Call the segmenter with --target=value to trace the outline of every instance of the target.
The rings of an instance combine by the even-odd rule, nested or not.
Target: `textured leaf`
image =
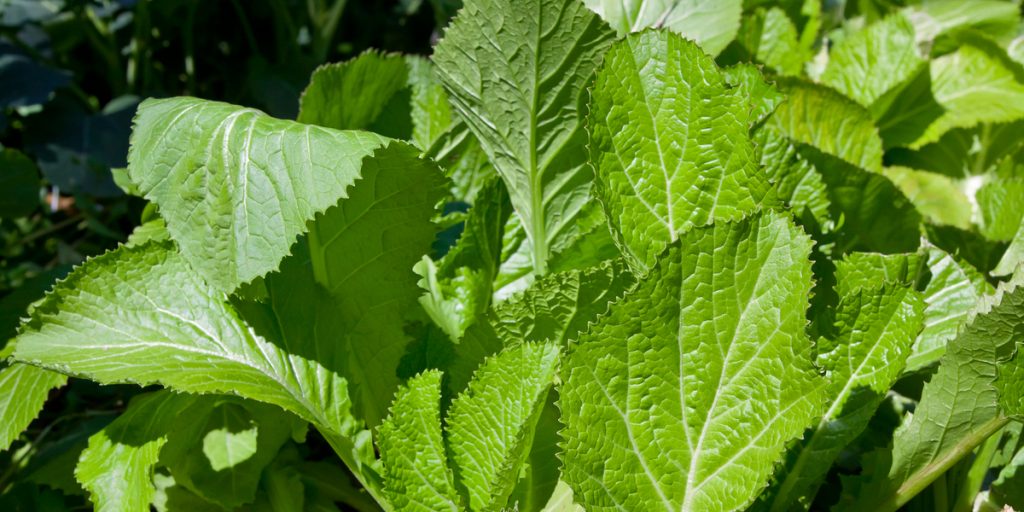
[[[520,467],[528,454],[533,441],[535,427],[549,389],[553,382],[559,359],[559,348],[553,343],[523,343],[486,360],[476,372],[466,391],[453,401],[447,420],[449,441],[452,447],[457,483],[468,492],[469,507],[473,510],[497,510],[503,507],[519,476]]]
[[[77,478],[89,492],[92,501],[98,511],[148,511],[156,491],[153,484],[153,473],[163,447],[168,442],[168,434],[181,424],[185,418],[201,417],[208,412],[210,403],[204,403],[195,395],[177,394],[164,391],[143,395],[133,399],[124,413],[102,430],[90,438],[88,448],[83,451],[75,473]]]
[[[513,206],[521,218],[532,247],[532,264],[537,275],[546,273],[549,258],[576,237],[576,221],[588,199],[592,173],[586,162],[585,139],[579,111],[587,84],[615,33],[594,14],[574,0],[468,0],[447,30],[433,57],[440,79],[449,93],[456,113],[467,123],[509,189]]]
[[[800,217],[807,211],[821,225],[827,224],[831,204],[825,184],[821,176],[810,162],[801,156],[796,146],[773,130],[767,129],[758,129],[754,135],[754,140],[759,156],[762,171],[774,185],[776,197],[789,207]]]
[[[946,348],[947,343],[955,337],[981,299],[995,292],[993,288],[976,269],[964,262],[935,247],[929,247],[926,251],[931,278],[923,293],[926,304],[924,327],[915,342],[913,352],[908,361],[908,369],[914,370],[919,369],[939,360]]]
[[[904,286],[887,284],[855,289],[843,296],[836,313],[835,333],[819,341],[817,361],[829,383],[826,389],[826,411],[817,426],[793,449],[782,471],[776,474],[777,483],[770,489],[764,510],[781,510],[808,509],[827,472],[844,447],[856,438],[865,429],[888,390],[900,375],[914,339],[922,325],[924,304],[918,293]],[[885,277],[878,275],[875,282],[882,282]]]
[[[803,65],[809,56],[800,44],[797,29],[784,10],[778,7],[773,7],[756,16],[756,22],[760,22],[760,37],[754,57],[758,61],[773,69],[781,75],[800,75],[803,70]]]
[[[811,363],[811,344],[803,332],[811,279],[811,240],[784,217],[771,214],[734,223],[721,223],[689,231],[668,249],[652,272],[596,322],[568,357],[561,397],[564,430],[563,477],[586,510],[735,510],[749,504],[765,484],[786,445],[821,413],[822,385]]]
[[[841,297],[853,296],[858,288],[876,288],[884,284],[890,284],[912,288],[916,286],[925,260],[918,254],[885,254],[865,252],[856,252],[845,255],[842,260],[835,261],[836,292]]]
[[[750,125],[758,125],[771,115],[778,106],[786,97],[771,83],[766,80],[757,66],[753,64],[744,63],[731,66],[721,70],[726,81],[730,85],[738,89],[740,96],[746,99],[751,108]]]
[[[597,13],[622,35],[651,27],[669,29],[699,44],[709,55],[718,55],[736,35],[739,28],[743,4],[742,0],[584,0],[585,4]]]
[[[51,390],[61,387],[66,383],[67,377],[62,374],[20,363],[15,363],[0,368],[0,418],[2,418],[2,429],[0,429],[0,451],[7,449],[41,412]]]
[[[1016,269],[1024,262],[1024,223],[1021,223],[1012,241],[996,267],[992,272],[993,275],[1000,276],[1005,276],[1013,274]]]
[[[981,215],[979,230],[987,239],[999,241],[1011,241],[1024,220],[1024,178],[1004,178],[998,177],[989,180],[977,190],[975,197]]]
[[[349,61],[321,66],[313,72],[309,84],[302,94],[297,121],[301,123],[342,130],[367,129],[379,117],[391,98],[400,90],[405,88],[408,74],[405,60],[398,54],[383,55],[374,51],[368,51]]]
[[[1024,289],[1014,282],[1001,286],[995,297],[982,301],[972,321],[963,328],[942,357],[938,371],[924,387],[921,398],[911,418],[895,432],[891,464],[888,471],[861,488],[857,501],[847,508],[851,510],[891,511],[897,509],[1006,423],[1006,418],[1000,414],[995,383],[997,362],[1010,356],[1019,337],[1020,318],[1024,309]],[[849,485],[864,485],[855,478]]]
[[[745,100],[727,85],[716,65],[693,43],[666,31],[648,31],[630,36],[610,49],[593,88],[589,119],[591,159],[597,170],[598,193],[622,250],[634,268],[648,270],[665,247],[690,228],[721,220],[736,219],[757,208],[769,188],[764,176],[757,171],[754,150],[747,133],[749,110]]]
[[[915,26],[918,43],[929,43],[944,34],[972,27],[986,34],[999,35],[1016,32],[1020,16],[1018,10],[1012,3],[999,0],[973,0],[969,3],[958,0],[931,0],[908,8],[905,13]]]
[[[996,388],[999,394],[999,403],[1002,413],[1018,419],[1024,418],[1024,343],[1018,341],[1014,347],[1015,353],[1012,359],[999,365],[997,369],[997,377],[995,383]]]
[[[823,152],[837,157],[851,164],[872,172],[882,172],[882,144],[869,113],[861,106],[829,88],[796,80],[790,80],[780,83],[788,98],[775,112],[768,122],[768,126],[794,141],[813,146]]]
[[[924,63],[915,45],[913,26],[903,15],[894,15],[854,33],[840,41],[830,52],[828,64],[821,78],[822,82],[864,106],[870,108],[887,93],[909,80]]]
[[[362,160],[385,141],[377,135],[359,132],[341,132],[269,118],[259,111],[189,98],[175,98],[163,100],[146,100],[138,109],[129,157],[129,174],[146,198],[157,204],[170,232],[189,264],[219,291],[230,292],[242,284],[273,271],[312,216],[337,203],[360,175]]]
[[[411,90],[411,117],[413,125],[412,141],[420,148],[426,151],[446,132],[451,128],[454,122],[454,115],[449,104],[448,96],[440,82],[436,77],[434,65],[428,59],[409,55],[406,59]]]
[[[397,510],[421,510],[425,512],[448,510],[456,512],[462,509],[461,499],[455,489],[452,471],[448,465],[445,445],[442,437],[440,417],[440,401],[441,373],[436,371],[428,371],[412,379],[400,389],[391,408],[390,416],[380,426],[380,451],[385,470],[385,490]]]
[[[981,123],[1002,123],[1024,118],[1024,73],[1017,64],[1010,64],[1007,57],[999,47],[979,41],[972,41],[960,47],[953,53],[934,59],[930,65],[932,92],[936,101],[946,111],[910,146],[916,148],[937,140],[950,129],[960,127],[971,127]]]

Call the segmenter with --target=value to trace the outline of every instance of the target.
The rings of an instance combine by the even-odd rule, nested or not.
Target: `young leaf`
[[[153,472],[169,434],[184,423],[205,415],[211,404],[202,402],[199,396],[162,391],[139,396],[132,400],[125,412],[113,422],[89,439],[89,447],[83,451],[75,473],[78,480],[90,492],[90,498],[97,510],[107,512],[148,510],[156,492],[153,483]]]
[[[795,446],[782,470],[776,473],[777,481],[770,489],[763,504],[763,510],[778,511],[809,508],[811,501],[830,467],[845,446],[854,440],[865,429],[888,390],[900,375],[913,341],[922,324],[924,304],[918,292],[899,284],[854,289],[843,296],[837,308],[834,334],[819,340],[817,363],[827,374],[826,411],[817,426]],[[875,283],[883,281],[883,276],[876,276]]]
[[[1024,309],[1024,289],[1019,282],[1011,282],[1000,287],[995,297],[982,301],[973,318],[950,344],[940,363],[938,371],[924,387],[921,399],[910,419],[895,432],[891,463],[887,471],[853,480],[843,484],[860,489],[853,504],[845,504],[842,510],[894,512],[1009,421],[999,410],[999,398],[996,386],[997,363],[1010,355],[1019,336],[1017,332]]]
[[[513,206],[522,220],[532,246],[532,262],[536,274],[546,274],[551,255],[566,247],[576,236],[576,222],[588,199],[592,174],[587,164],[579,110],[587,84],[615,33],[595,15],[575,0],[534,0],[514,2],[510,0],[468,0],[436,48],[433,59],[456,112],[468,124],[509,189]],[[494,13],[516,13],[505,18]]]
[[[549,389],[553,383],[559,359],[559,347],[552,343],[523,343],[486,360],[477,371],[465,392],[453,401],[447,420],[449,437],[458,485],[467,492],[470,510],[495,510],[503,507],[519,476],[520,468],[528,454],[533,441],[535,427]]]
[[[640,31],[646,28],[666,28],[696,42],[710,55],[717,55],[733,40],[739,28],[743,5],[742,0],[584,0],[585,4],[601,16],[621,35]]]
[[[745,99],[728,86],[714,62],[695,44],[667,31],[648,31],[630,36],[610,49],[595,81],[588,118],[591,158],[597,170],[597,191],[621,249],[635,268],[644,271],[651,267],[660,253],[684,231],[719,220],[736,219],[758,208],[768,190],[768,182],[758,170],[748,131],[750,113]]]
[[[0,451],[6,450],[41,412],[51,390],[61,387],[66,383],[67,377],[63,374],[21,363],[14,363],[0,368],[0,417],[4,420],[0,431]]]
[[[456,512],[463,509],[460,497],[456,491],[452,472],[448,465],[446,450],[441,430],[440,409],[441,372],[428,371],[415,377],[399,390],[391,407],[390,414],[382,424],[379,431],[381,457],[385,470],[385,490],[397,510],[419,510],[426,512],[449,510]]]
[[[239,286],[276,269],[297,236],[304,231],[306,222],[347,195],[346,191],[360,176],[361,162],[387,139],[364,132],[342,132],[270,118],[259,111],[191,98],[148,100],[139,105],[129,158],[129,175],[147,199],[157,204],[170,232],[189,264],[219,291],[232,292]]]
[[[588,510],[678,510],[740,509],[750,503],[764,486],[787,443],[799,435],[821,412],[823,385],[811,363],[811,343],[803,332],[811,284],[811,240],[782,215],[769,214],[734,223],[721,223],[691,230],[670,246],[649,275],[601,316],[570,354],[560,402],[564,425],[563,477],[572,488],[578,501]]]

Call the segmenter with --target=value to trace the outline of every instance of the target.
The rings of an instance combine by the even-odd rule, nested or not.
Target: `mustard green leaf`
[[[621,35],[640,31],[646,28],[665,28],[699,44],[711,56],[718,55],[733,39],[739,30],[743,4],[740,0],[585,0],[585,4],[600,15]]]
[[[0,368],[0,416],[3,420],[3,425],[0,431],[0,449],[6,450],[41,412],[51,390],[61,387],[66,383],[67,377],[60,373],[21,363],[14,363]]]

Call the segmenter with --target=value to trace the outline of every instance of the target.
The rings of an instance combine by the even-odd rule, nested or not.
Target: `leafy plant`
[[[467,0],[428,59],[370,52],[317,70],[299,103],[298,122],[273,118],[258,110],[188,97],[143,101],[137,110],[123,186],[158,212],[119,247],[80,265],[29,309],[0,375],[4,390],[5,446],[17,437],[66,375],[102,383],[160,386],[136,397],[116,420],[89,432],[73,475],[101,510],[337,509],[341,504],[360,510],[965,510],[1024,506],[1020,497],[1022,403],[1024,154],[1018,132],[1024,116],[1017,5],[987,0],[968,13],[955,2],[861,2],[837,15],[816,2],[581,2],[577,0]]]

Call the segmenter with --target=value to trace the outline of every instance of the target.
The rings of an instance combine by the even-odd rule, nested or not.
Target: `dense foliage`
[[[371,52],[314,71],[292,122],[251,108],[191,97],[147,99],[138,106],[120,187],[151,212],[123,244],[78,266],[29,308],[0,369],[0,446],[11,446],[67,377],[146,386],[124,409],[47,459],[19,457],[4,477],[24,505],[60,507],[60,494],[84,494],[99,510],[687,510],[994,510],[1024,507],[1024,286],[1024,47],[1018,1],[855,2],[704,0],[466,0],[428,58]],[[48,485],[60,491],[49,502],[22,498]],[[22,440],[17,449],[31,454],[36,440]]]

